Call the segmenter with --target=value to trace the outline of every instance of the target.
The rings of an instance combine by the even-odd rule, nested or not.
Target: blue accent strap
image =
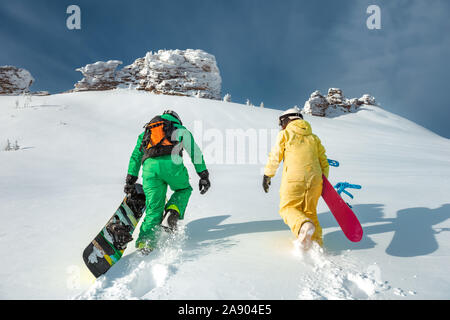
[[[349,188],[356,189],[360,189],[362,188],[361,185],[351,184],[347,182],[338,182],[334,187],[337,191],[339,195],[343,192],[344,193],[348,195],[349,197],[353,199],[354,198],[352,194],[345,190],[345,189]]]
[[[337,167],[339,167],[339,162],[335,160],[327,159],[328,162],[330,166]]]

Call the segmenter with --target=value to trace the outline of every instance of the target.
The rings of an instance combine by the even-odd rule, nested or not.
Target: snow
[[[274,178],[269,193],[265,194],[261,188],[262,169],[276,133],[279,111],[267,108],[252,108],[236,103],[186,97],[160,95],[132,90],[117,89],[112,91],[82,92],[34,97],[25,104],[20,96],[0,96],[0,186],[2,223],[0,227],[0,240],[3,246],[2,265],[0,269],[0,299],[450,299],[450,277],[448,273],[450,241],[450,205],[448,196],[450,189],[450,141],[377,106],[362,106],[358,112],[331,118],[305,116],[326,148],[328,157],[340,161],[340,167],[330,169],[330,180],[333,184],[344,181],[362,185],[362,189],[353,191],[354,199],[344,198],[351,203],[366,232],[361,242],[353,243],[347,240],[323,201],[318,206],[319,217],[324,233],[324,249],[315,247],[307,253],[295,246],[295,239],[277,213],[281,172]],[[160,248],[141,258],[131,244],[121,260],[105,275],[96,280],[85,267],[81,255],[83,250],[112,215],[123,197],[123,188],[129,157],[142,127],[149,119],[170,107],[178,112],[203,149],[211,176],[212,188],[203,196],[197,190],[198,178],[188,157],[184,157],[194,190],[179,232],[173,238],[163,233]],[[229,143],[240,134],[254,141],[244,146],[244,156],[239,154],[240,147]],[[7,139],[18,142],[20,150],[2,151]]]

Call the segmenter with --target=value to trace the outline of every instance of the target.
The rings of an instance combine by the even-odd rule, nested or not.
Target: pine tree
[[[12,150],[10,141],[9,140],[8,138],[7,140],[7,144],[4,150],[7,151],[8,151]]]
[[[224,97],[223,100],[225,102],[231,102],[231,96],[228,92]]]

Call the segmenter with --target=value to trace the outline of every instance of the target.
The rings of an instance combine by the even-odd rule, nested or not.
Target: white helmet
[[[286,119],[293,120],[299,119],[303,119],[303,117],[300,110],[297,106],[294,107],[289,109],[282,113],[279,118],[279,125],[282,126],[282,124]]]

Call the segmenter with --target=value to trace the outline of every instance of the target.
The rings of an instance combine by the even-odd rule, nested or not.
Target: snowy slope
[[[316,248],[306,255],[293,246],[293,237],[278,215],[278,194],[280,172],[273,181],[270,192],[266,195],[261,188],[262,169],[271,144],[269,137],[276,133],[278,110],[262,109],[231,103],[202,99],[157,95],[129,90],[104,91],[33,97],[26,109],[24,97],[0,97],[0,146],[3,150],[8,139],[13,143],[16,139],[20,148],[16,151],[0,151],[0,212],[2,216],[0,239],[3,249],[0,277],[0,298],[41,299],[102,299],[106,298],[173,299],[450,299],[450,277],[448,273],[450,262],[450,142],[405,119],[377,107],[367,106],[358,112],[331,119],[305,116],[327,149],[327,157],[341,161],[341,167],[331,169],[330,182],[345,181],[362,185],[363,189],[352,191],[356,199],[350,201],[366,232],[361,242],[356,244],[346,239],[323,201],[318,204],[319,219],[324,230],[325,251]],[[212,188],[202,197],[197,190],[198,179],[188,158],[184,160],[189,170],[194,191],[180,232],[173,238],[163,239],[161,248],[145,258],[139,258],[131,245],[122,260],[104,276],[96,280],[85,267],[81,257],[82,251],[116,209],[123,196],[122,190],[130,154],[145,122],[169,106],[177,111],[202,147],[211,174]],[[256,152],[253,144],[245,149],[246,159],[226,159],[234,149],[226,141],[226,135],[236,129],[258,138]]]

